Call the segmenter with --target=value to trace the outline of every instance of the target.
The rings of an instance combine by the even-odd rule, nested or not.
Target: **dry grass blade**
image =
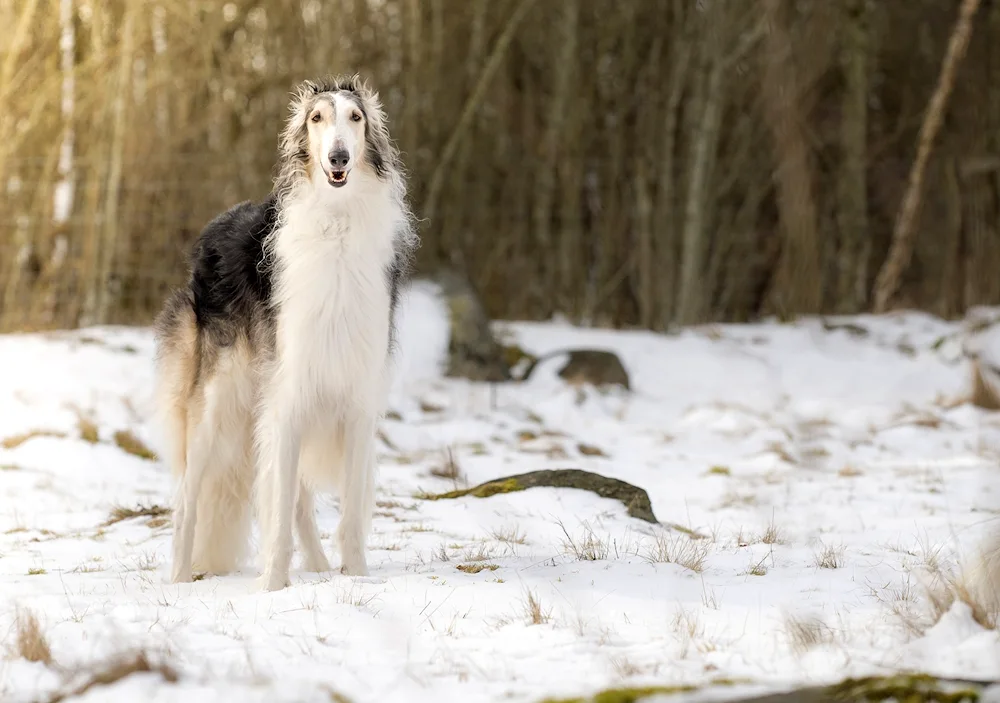
[[[771,545],[780,544],[784,541],[781,531],[775,523],[773,518],[761,535],[760,540],[763,544]]]
[[[81,416],[78,421],[78,431],[81,439],[91,444],[96,444],[99,440],[99,433],[97,425],[91,419]]]
[[[52,653],[48,642],[34,613],[25,609],[18,608],[16,612],[15,623],[14,641],[8,648],[11,656],[22,658],[28,661],[41,663],[48,665],[52,663]]]
[[[108,520],[102,524],[106,527],[127,520],[139,517],[146,517],[155,518],[169,516],[171,509],[154,504],[147,506],[138,505],[133,508],[122,506],[115,506],[112,510]]]
[[[946,577],[941,576],[937,578],[935,583],[927,589],[927,596],[932,608],[932,615],[934,624],[957,603],[962,603],[969,608],[972,618],[982,627],[989,630],[996,630],[1000,621],[1000,596],[994,593],[972,588],[963,578],[954,576]]]
[[[20,446],[31,439],[43,437],[56,438],[66,438],[66,433],[52,430],[32,430],[27,432],[11,436],[3,439],[0,443],[0,447],[10,450]]]
[[[785,620],[786,629],[792,649],[801,654],[817,646],[832,641],[832,631],[822,621],[816,618],[801,618],[789,615]]]
[[[465,573],[472,574],[476,574],[486,570],[491,571],[495,571],[500,567],[496,564],[477,562],[479,563],[461,564],[457,565],[456,569]]]
[[[563,546],[565,550],[573,554],[580,561],[598,561],[607,559],[610,552],[610,545],[608,541],[599,537],[590,526],[585,524],[583,528],[584,533],[581,539],[574,539],[569,533],[564,524],[560,520],[558,524],[564,535]]]
[[[521,531],[517,524],[503,528],[496,528],[490,531],[491,537],[499,542],[514,545],[523,545],[527,543],[527,538],[525,533]]]
[[[703,572],[709,551],[708,544],[703,540],[698,540],[686,535],[674,535],[664,532],[659,532],[646,555],[647,560],[654,563],[673,563],[697,573]]]
[[[150,449],[133,433],[127,430],[115,431],[113,438],[115,444],[121,449],[127,453],[138,457],[144,459],[153,461],[157,460],[157,455]]]
[[[453,481],[457,487],[460,481],[464,481],[464,474],[456,458],[452,448],[448,447],[445,452],[444,460],[441,465],[435,467],[430,470],[430,474],[435,477]]]
[[[530,589],[526,594],[524,608],[529,624],[537,625],[547,623],[550,619],[550,611],[544,610],[539,599]]]
[[[94,688],[113,685],[135,674],[142,673],[150,673],[159,674],[167,683],[175,683],[178,679],[177,673],[170,667],[162,663],[152,663],[145,652],[139,652],[135,654],[123,655],[104,665],[94,672],[89,674],[84,682],[71,690],[57,693],[48,699],[47,703],[59,703],[63,701],[75,699],[85,694]]]
[[[823,545],[822,549],[815,556],[815,563],[818,568],[831,569],[837,569],[844,565],[845,548],[843,546],[829,545]]]

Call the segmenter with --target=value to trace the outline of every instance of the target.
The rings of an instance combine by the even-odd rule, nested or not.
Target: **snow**
[[[258,592],[253,562],[237,575],[169,585],[170,525],[164,517],[138,517],[106,525],[115,506],[169,505],[172,481],[162,464],[125,453],[114,442],[115,431],[128,430],[155,449],[159,439],[150,423],[152,339],[149,329],[93,328],[74,332],[0,336],[0,439],[45,431],[0,452],[0,635],[9,643],[17,605],[36,613],[58,666],[32,663],[11,653],[0,661],[0,699],[13,702],[44,699],[122,653],[146,650],[179,671],[175,684],[148,672],[77,697],[89,701],[329,701],[334,691],[354,701],[536,701],[549,696],[577,696],[621,685],[705,685],[704,699],[908,668],[945,676],[1000,678],[1000,639],[959,602],[934,623],[925,587],[930,572],[956,570],[997,526],[999,416],[960,402],[970,381],[957,324],[918,314],[832,319],[750,325],[715,325],[668,335],[573,328],[565,323],[497,323],[498,332],[533,353],[577,347],[614,350],[632,375],[632,394],[567,386],[556,374],[561,358],[544,361],[528,382],[491,385],[441,377],[447,342],[446,310],[430,284],[419,283],[407,295],[400,336],[403,354],[380,449],[379,502],[370,543],[371,578],[295,572],[291,588],[272,594]],[[450,448],[464,475],[459,486],[540,468],[584,468],[645,487],[663,527],[629,518],[620,504],[582,491],[538,488],[489,498],[428,501],[415,496],[454,489],[456,481],[434,476]],[[319,524],[331,551],[338,513],[334,497],[319,502]],[[98,443],[80,437],[81,415],[96,423]],[[476,574],[456,568],[468,564],[486,566]]]

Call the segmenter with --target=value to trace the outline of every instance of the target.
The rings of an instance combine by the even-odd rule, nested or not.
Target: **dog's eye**
[[[352,121],[356,122],[361,121],[361,114],[357,112],[353,112],[351,117]]]
[[[317,113],[312,116],[311,121],[315,123],[318,123],[322,118],[321,113]]]

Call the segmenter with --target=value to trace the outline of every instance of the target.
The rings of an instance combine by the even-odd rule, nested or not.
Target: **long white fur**
[[[235,567],[248,526],[246,516],[249,487],[256,473],[256,510],[261,529],[262,587],[273,591],[288,586],[294,529],[298,532],[308,571],[329,571],[314,518],[314,491],[333,488],[340,494],[341,520],[337,534],[344,574],[368,575],[365,549],[373,511],[376,467],[375,444],[376,423],[386,404],[390,379],[390,301],[385,276],[394,255],[393,240],[408,216],[399,198],[399,179],[379,180],[363,162],[364,138],[357,139],[357,125],[350,123],[352,101],[336,94],[330,96],[336,116],[309,133],[310,172],[302,174],[282,197],[278,226],[266,246],[275,266],[273,300],[276,311],[276,336],[273,356],[265,360],[240,358],[240,348],[225,351],[204,390],[203,410],[187,419],[186,446],[174,448],[174,463],[185,462],[177,502],[172,577],[175,582],[191,580],[193,563],[219,574]],[[351,151],[348,183],[339,189],[327,183],[328,153],[334,143]],[[195,545],[196,515],[222,516],[210,530],[201,529]]]
[[[336,97],[336,123],[323,133],[310,178],[285,196],[281,223],[272,238],[276,270],[274,301],[278,311],[274,360],[263,386],[256,436],[259,455],[258,508],[262,539],[263,587],[271,591],[288,585],[293,530],[298,491],[334,485],[339,488],[342,515],[337,533],[344,574],[368,575],[365,547],[374,502],[376,425],[388,393],[389,295],[384,275],[393,258],[393,236],[406,216],[393,200],[390,187],[363,169],[351,168],[348,184],[339,189],[330,187],[320,166],[328,146],[337,140],[350,150],[352,162],[357,158],[358,140],[347,138],[350,101]],[[316,534],[312,511],[298,510],[300,533]],[[317,539],[304,540],[307,562],[324,562]]]

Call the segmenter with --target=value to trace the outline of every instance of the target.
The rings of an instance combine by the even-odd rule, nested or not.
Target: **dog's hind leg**
[[[216,445],[214,455],[217,470],[208,472],[204,479],[199,496],[198,509],[199,516],[194,545],[193,566],[194,571],[218,575],[231,573],[238,568],[245,554],[250,532],[250,518],[249,513],[253,476],[252,457],[249,453],[249,432],[234,433],[233,439],[237,444],[227,447]]]
[[[312,572],[326,572],[331,570],[330,564],[323,550],[318,528],[315,519],[315,509],[313,491],[304,484],[300,486],[296,508],[296,524],[300,542],[304,555],[304,565],[306,570]]]
[[[206,472],[210,469],[215,433],[212,422],[218,402],[213,383],[205,389],[204,409],[200,418],[189,416],[186,468],[181,480],[174,518],[172,583],[192,581],[192,564],[199,499]]]
[[[345,423],[345,459],[341,481],[341,520],[337,531],[342,563],[341,570],[343,574],[367,576],[366,546],[374,505],[374,498],[376,463],[374,439],[375,433],[375,420],[365,416],[347,419]]]

